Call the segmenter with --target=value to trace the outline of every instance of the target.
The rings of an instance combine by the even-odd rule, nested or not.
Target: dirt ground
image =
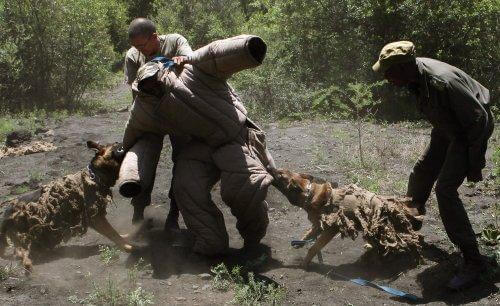
[[[120,196],[115,189],[115,205],[107,209],[110,222],[121,232],[137,232],[135,243],[142,246],[140,253],[131,255],[121,253],[117,262],[106,266],[100,258],[99,245],[112,245],[112,242],[92,231],[34,259],[34,273],[29,279],[16,269],[7,279],[0,282],[0,305],[69,305],[88,296],[96,284],[103,286],[111,280],[120,287],[126,288],[128,270],[141,256],[153,269],[139,272],[138,286],[154,294],[154,303],[158,305],[221,305],[233,300],[233,291],[221,292],[213,288],[211,281],[200,275],[209,272],[211,267],[222,261],[229,265],[244,265],[256,258],[266,259],[254,268],[258,275],[284,286],[287,292],[283,305],[382,305],[409,303],[373,288],[359,286],[334,275],[339,274],[352,278],[360,277],[410,293],[422,298],[419,303],[428,303],[433,305],[469,303],[500,305],[499,277],[462,292],[452,293],[443,287],[456,268],[461,257],[446,236],[438,214],[435,197],[427,203],[428,210],[422,231],[428,244],[424,251],[424,260],[418,264],[406,257],[386,264],[367,264],[361,260],[364,250],[362,240],[335,239],[323,249],[323,265],[316,258],[307,271],[297,265],[307,249],[292,249],[290,240],[300,238],[309,226],[305,212],[288,204],[287,199],[271,186],[268,197],[270,224],[259,255],[251,258],[238,251],[243,243],[235,227],[235,219],[221,201],[217,185],[212,193],[214,200],[224,213],[230,238],[231,254],[223,258],[205,258],[189,252],[189,237],[184,231],[177,235],[164,233],[163,225],[169,206],[168,194],[171,164],[168,144],[166,144],[160,163],[151,206],[146,209],[146,222],[138,227],[131,225],[131,207],[128,200]],[[358,158],[357,132],[351,122],[309,121],[293,123],[284,122],[261,124],[267,133],[267,143],[278,165],[295,171],[307,173],[344,184],[355,183],[380,194],[404,194],[409,171],[428,141],[430,129],[412,124],[366,125],[363,129],[363,152],[365,165],[361,167]],[[120,141],[128,113],[113,112],[92,117],[71,117],[56,126],[50,126],[54,131],[55,151],[1,159],[0,164],[0,196],[2,201],[58,177],[75,172],[85,167],[94,154],[84,146],[87,139],[105,142]],[[495,194],[491,172],[492,164],[490,160],[484,174],[486,182],[475,185],[465,184],[459,189],[475,231],[479,233],[488,224],[493,223],[492,205],[500,200]],[[490,146],[499,146],[500,134],[497,128]],[[13,267],[19,263],[0,258],[0,265]],[[494,249],[482,245],[483,253],[493,254]]]

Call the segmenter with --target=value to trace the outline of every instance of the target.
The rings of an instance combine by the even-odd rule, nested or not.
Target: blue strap
[[[293,240],[291,241],[291,245],[292,247],[299,246],[301,247],[309,243],[315,242],[314,241],[314,239],[309,239],[307,240]]]
[[[384,291],[390,294],[413,301],[418,301],[421,299],[414,295],[383,285],[379,285],[369,281],[359,278],[351,279],[343,275],[336,273],[332,270],[325,275],[331,274],[359,285],[371,287],[379,290]],[[291,240],[291,246],[293,247],[298,246],[302,247],[306,245],[315,241],[313,238],[308,240]],[[319,263],[323,263],[322,255],[320,250],[317,255]]]
[[[151,59],[151,62],[163,63],[163,64],[165,68],[169,68],[175,65],[175,63],[170,59],[162,56],[158,56]]]
[[[379,290],[384,291],[390,294],[413,301],[418,301],[421,299],[420,298],[414,295],[383,285],[379,285],[369,281],[360,278],[350,279],[347,277],[343,275],[336,273],[332,270],[327,273],[328,274],[332,274],[341,278],[362,286],[366,286],[374,288]]]

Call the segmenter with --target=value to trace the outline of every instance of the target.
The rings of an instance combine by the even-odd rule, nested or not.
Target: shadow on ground
[[[495,268],[491,265],[490,273],[486,273],[484,278],[472,287],[462,291],[454,291],[450,290],[445,286],[457,270],[461,259],[460,253],[455,253],[450,255],[447,259],[429,267],[417,275],[417,283],[421,286],[423,302],[427,303],[440,301],[449,304],[464,304],[478,301],[499,292],[499,288],[494,284],[500,282],[500,274],[494,272]]]
[[[250,250],[230,248],[226,254],[218,256],[206,256],[192,252],[191,250],[194,240],[190,233],[186,229],[165,231],[162,227],[154,227],[150,224],[149,226],[145,226],[135,234],[135,239],[146,241],[146,246],[139,248],[131,254],[127,259],[126,266],[131,267],[142,258],[146,262],[151,264],[153,271],[153,278],[162,279],[168,279],[171,275],[190,274],[195,275],[205,273],[218,264],[223,263],[230,269],[235,266],[241,266],[244,272],[249,272],[262,273],[271,269],[282,266],[282,263],[272,258],[271,248],[266,245],[260,244]],[[261,275],[256,275],[256,278],[268,279]]]

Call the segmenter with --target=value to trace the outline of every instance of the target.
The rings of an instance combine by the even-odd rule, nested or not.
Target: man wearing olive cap
[[[415,57],[415,45],[407,40],[386,44],[380,53],[379,59],[372,67],[374,71],[384,75],[389,82],[397,86],[406,86],[417,98],[417,107],[433,126],[430,143],[424,153],[415,165],[409,178],[407,195],[413,198],[414,207],[410,208],[416,214],[425,215],[425,205],[434,184],[440,214],[446,231],[451,241],[458,246],[464,256],[464,265],[460,272],[449,281],[448,288],[459,289],[472,285],[486,269],[486,265],[479,252],[475,235],[457,190],[466,177],[471,183],[483,180],[481,171],[485,166],[485,157],[487,142],[493,131],[493,121],[489,106],[490,92],[478,82],[458,68],[434,59],[419,57]]]

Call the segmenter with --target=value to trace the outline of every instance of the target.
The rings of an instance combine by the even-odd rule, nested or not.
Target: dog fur
[[[87,169],[78,172],[53,181],[45,185],[39,190],[9,201],[0,204],[0,255],[3,255],[5,250],[8,245],[7,238],[11,240],[15,248],[15,254],[21,261],[27,272],[31,272],[33,267],[30,255],[32,250],[51,249],[63,241],[66,241],[75,236],[85,234],[89,226],[110,240],[124,251],[131,252],[134,248],[121,236],[117,232],[108,221],[106,217],[106,207],[112,200],[111,188],[117,180],[120,166],[124,156],[119,143],[101,145],[92,141],[87,141],[87,147],[96,151]]]
[[[394,214],[394,219],[403,224],[400,234],[393,231],[397,239],[404,247],[397,249],[397,246],[388,245],[390,251],[410,250],[419,253],[422,236],[413,231],[412,222],[420,220],[403,206],[411,202],[411,198],[382,197],[353,185],[349,185],[338,189],[338,184],[320,180],[306,174],[296,173],[282,169],[268,169],[274,178],[273,185],[285,195],[291,204],[302,208],[306,211],[312,226],[301,239],[305,240],[318,238],[308,252],[302,264],[305,268],[315,255],[338,234],[355,238],[358,231],[366,230],[359,221],[360,206],[373,212],[379,207],[384,207],[384,212]],[[361,201],[349,192],[354,190],[359,195],[366,195],[365,199],[370,198],[366,201]],[[393,228],[387,223],[391,222],[392,218],[380,218],[381,222],[385,222],[384,228]],[[386,253],[381,255],[387,255],[387,249]]]

